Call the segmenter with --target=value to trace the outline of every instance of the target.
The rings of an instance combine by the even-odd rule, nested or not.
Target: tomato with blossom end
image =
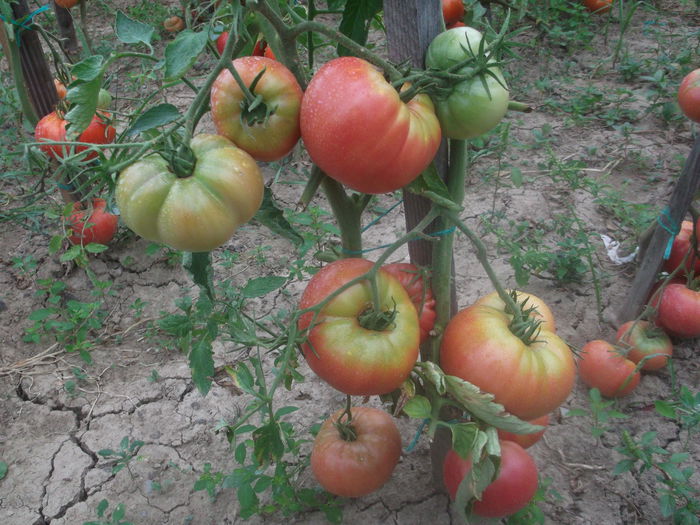
[[[512,441],[517,443],[525,449],[529,448],[540,440],[544,434],[550,418],[549,413],[529,421],[530,424],[546,427],[537,432],[526,434],[518,434],[507,431],[501,429],[497,429],[498,436],[502,440]]]
[[[673,352],[673,345],[668,335],[660,328],[644,320],[624,322],[619,328],[616,335],[617,344],[628,350],[626,357],[636,364],[640,363],[645,357],[658,354],[645,360],[642,366],[642,370],[652,371],[661,369],[666,365]]]
[[[106,211],[106,201],[102,199],[96,198],[92,200],[91,207],[85,209],[82,203],[76,202],[73,206],[73,210],[67,220],[69,226],[72,232],[68,239],[71,244],[78,245],[86,245],[92,243],[106,244],[110,242],[116,233],[118,225],[118,216]]]
[[[443,19],[446,25],[454,24],[462,19],[465,13],[465,9],[462,0],[442,0],[442,11]]]
[[[490,518],[498,518],[510,515],[525,507],[530,501],[536,492],[538,484],[538,469],[533,459],[517,442],[501,440],[501,463],[496,479],[486,487],[480,498],[474,501],[472,512],[478,516]],[[443,468],[443,480],[449,496],[454,500],[463,478],[471,471],[471,460],[462,458],[451,448],[444,459]]]
[[[611,8],[613,0],[583,0],[584,6],[591,12],[600,14],[608,12]]]
[[[107,144],[114,141],[116,134],[115,128],[108,123],[109,114],[97,112],[93,117],[91,122],[75,141],[96,144]],[[54,110],[42,118],[35,127],[35,138],[37,142],[55,141],[60,142],[66,142],[66,129],[67,121]],[[41,144],[40,149],[50,157],[58,159],[69,155],[73,151],[77,153],[87,150],[88,146],[74,146],[55,144]],[[84,159],[89,160],[97,157],[97,152],[92,152],[85,155]]]
[[[343,409],[339,410],[323,423],[315,439],[311,455],[311,466],[314,476],[324,489],[333,494],[344,497],[360,497],[376,491],[389,480],[401,455],[401,437],[392,417],[384,411],[374,407],[351,407],[352,419],[351,424],[353,436],[347,439],[336,426],[337,420],[346,421]]]
[[[538,334],[530,338],[511,327],[513,316],[501,308],[477,303],[457,313],[449,322],[445,330],[440,349],[440,365],[444,372],[472,383],[483,391],[494,395],[494,401],[503,405],[506,410],[524,420],[531,420],[549,413],[566,400],[574,385],[576,369],[572,353],[567,344],[553,332],[541,327]]]
[[[248,110],[245,95],[229,70],[225,69],[219,74],[211,89],[211,115],[218,133],[230,140],[257,160],[269,162],[281,159],[293,149],[300,137],[299,116],[303,93],[293,74],[282,63],[266,57],[254,56],[236,58],[232,63],[246,86],[250,86],[257,76],[261,75],[252,93],[263,100],[252,112]]]
[[[318,312],[310,311],[300,316],[298,323],[300,332],[308,331],[306,340],[302,345],[302,351],[311,369],[322,379],[341,392],[351,395],[379,395],[393,392],[407,379],[418,357],[419,347],[419,332],[417,312],[409,296],[399,281],[380,267],[376,275],[376,289],[379,312],[374,310],[373,288],[369,280],[361,280],[330,299]],[[301,298],[299,309],[304,310],[319,304],[344,285],[368,272],[374,264],[366,259],[348,258],[335,261],[323,268],[311,278]]]
[[[700,292],[684,283],[672,282],[663,289],[660,299],[656,296],[651,304],[657,308],[657,324],[669,334],[681,338],[693,338],[700,337]]]
[[[435,306],[436,302],[431,291],[430,287],[425,284],[423,277],[419,268],[410,263],[391,263],[383,266],[382,268],[398,279],[409,295],[418,313],[420,329],[420,343],[424,342],[428,339],[430,332],[434,327],[436,316]]]
[[[700,277],[700,257],[697,252],[700,252],[700,239],[696,239],[696,253],[689,253],[691,250],[691,240],[693,232],[693,225],[692,221],[682,221],[679,231],[673,240],[670,254],[668,259],[664,261],[663,267],[664,271],[671,273],[682,264],[685,258],[685,263],[682,268],[687,272],[693,269],[695,275]],[[700,234],[700,220],[697,221],[697,230],[699,236]]]
[[[677,97],[679,105],[684,114],[690,119],[696,122],[700,123],[700,68],[694,70],[684,77],[679,87]]]
[[[398,92],[384,77],[383,73],[368,62],[359,58],[346,56],[331,60],[323,65],[313,77],[303,97],[300,118],[302,139],[311,158],[328,176],[356,191],[371,194],[385,193],[400,189],[415,179],[430,163],[436,154],[441,138],[440,125],[435,115],[433,103],[427,95],[419,94],[406,103],[401,100]]]
[[[604,397],[622,397],[629,394],[638,386],[641,376],[639,372],[635,370],[636,364],[627,358],[621,350],[604,340],[593,340],[585,344],[581,350],[578,366],[579,375],[585,384],[592,388],[597,388]]]

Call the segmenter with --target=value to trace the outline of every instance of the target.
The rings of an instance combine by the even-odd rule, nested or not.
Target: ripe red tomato
[[[691,240],[693,229],[693,225],[691,221],[682,221],[679,233],[674,238],[669,258],[663,263],[663,269],[670,273],[681,265],[684,258],[691,248]],[[700,256],[689,254],[684,267],[688,273],[692,267],[695,275],[700,275]],[[700,251],[700,239],[696,239],[696,250]],[[700,219],[697,224],[698,235],[700,235]],[[698,102],[700,105],[700,98]]]
[[[442,0],[442,12],[444,21],[446,25],[454,24],[462,19],[465,13],[465,9],[462,0]]]
[[[616,335],[617,344],[629,350],[627,354],[628,359],[637,364],[646,356],[656,354],[663,354],[643,361],[642,370],[652,371],[664,368],[673,352],[673,345],[667,334],[659,328],[644,320],[637,321],[629,321],[620,326]]]
[[[254,47],[252,55],[255,56],[264,56],[273,59],[277,59],[272,49],[264,39],[259,39],[256,43]]]
[[[254,94],[262,97],[263,103],[252,112],[242,109],[245,104],[245,95],[228,69],[222,70],[211,88],[211,114],[218,134],[226,137],[257,160],[268,162],[278,160],[290,152],[300,138],[299,114],[303,93],[293,74],[281,62],[265,57],[241,57],[232,62],[247,87],[264,70],[254,90]]]
[[[56,5],[67,9],[73,7],[78,4],[80,0],[55,0]]]
[[[383,311],[397,311],[393,321],[387,326],[373,329],[368,327],[364,319],[359,319],[373,306],[370,281],[362,281],[345,290],[325,305],[314,319],[314,312],[307,312],[300,317],[298,324],[300,331],[308,330],[307,340],[301,348],[311,369],[322,379],[341,392],[352,395],[376,395],[389,393],[398,388],[409,375],[418,357],[419,337],[418,319],[415,307],[400,282],[383,269],[376,274],[380,305]],[[370,270],[374,264],[366,259],[351,258],[338,260],[328,265],[315,274],[309,282],[301,298],[299,309],[305,309],[316,305],[343,285]]]
[[[440,127],[430,97],[422,94],[405,103],[400,100],[399,94],[385,79],[382,73],[366,61],[355,57],[340,57],[332,60],[323,65],[311,80],[303,99],[300,118],[302,138],[312,160],[329,176],[355,190],[371,194],[390,192],[405,186],[418,176],[429,164],[435,155],[441,139]]]
[[[657,307],[657,324],[671,335],[683,338],[695,338],[700,336],[700,291],[689,288],[686,284],[673,282],[665,287],[660,298],[653,301],[652,305]]]
[[[496,430],[500,439],[515,442],[525,449],[533,445],[541,439],[545,432],[546,428],[538,432],[527,434],[516,434],[500,429]],[[546,427],[549,423],[549,414],[544,415],[528,422],[532,424]]]
[[[110,213],[106,211],[106,202],[102,199],[96,198],[92,200],[92,207],[87,209],[84,208],[82,203],[76,202],[73,207],[73,211],[67,221],[72,233],[68,239],[70,243],[76,245],[93,243],[105,244],[109,243],[114,236],[117,230],[118,220],[118,216]]]
[[[542,328],[535,341],[527,344],[513,333],[509,327],[513,317],[497,308],[477,303],[457,313],[447,325],[440,348],[440,365],[445,373],[459,377],[494,395],[496,402],[502,404],[507,411],[525,420],[530,420],[550,413],[564,401],[571,391],[575,380],[575,363],[568,345],[554,333]]]
[[[407,292],[416,309],[419,318],[420,336],[420,343],[425,342],[434,326],[436,317],[435,306],[436,302],[431,291],[430,287],[425,285],[420,270],[414,265],[410,263],[391,263],[383,266],[384,269],[396,278],[397,278]]]
[[[315,439],[311,455],[311,468],[316,479],[327,491],[339,496],[348,497],[358,497],[366,495],[380,488],[390,477],[399,459],[401,451],[401,436],[391,416],[382,410],[371,407],[353,407],[351,411],[352,415],[352,426],[357,439],[348,441],[344,439],[335,424],[345,410],[339,410],[323,423]]]
[[[590,11],[596,13],[603,13],[608,12],[611,8],[613,0],[583,0],[585,7]]]
[[[589,387],[596,388],[606,397],[621,397],[630,393],[638,386],[641,376],[639,372],[635,370],[635,363],[625,357],[622,352],[606,341],[602,340],[594,340],[585,344],[581,350],[580,358],[578,364],[578,371],[581,378]]]
[[[42,117],[35,127],[35,138],[37,142],[54,141],[62,142],[66,141],[66,121],[54,111]],[[77,139],[77,142],[82,142],[96,144],[107,144],[113,142],[116,134],[115,128],[107,123],[108,113],[99,114],[94,115],[90,124]],[[69,154],[72,146],[64,145],[41,145],[40,149],[50,157],[55,158],[63,158]],[[91,152],[85,156],[85,161],[97,157],[97,152]],[[77,153],[86,150],[87,146],[75,146],[74,151]]]
[[[531,456],[518,444],[512,441],[501,441],[501,462],[500,469],[496,478],[483,492],[480,500],[475,501],[472,509],[474,514],[484,517],[497,518],[510,515],[525,507],[535,494],[538,484],[538,471],[535,463]],[[453,450],[449,450],[445,457],[443,465],[443,480],[449,495],[454,500],[461,482],[471,469],[471,461],[463,459]]]
[[[526,307],[533,307],[536,309],[533,313],[534,317],[542,320],[541,328],[542,328],[554,333],[556,332],[556,325],[553,314],[550,309],[544,301],[535,295],[520,291],[516,291],[516,302],[521,303],[526,301]],[[506,306],[496,291],[491,293],[478,299],[475,303],[495,308],[501,311],[505,311]]]
[[[700,67],[686,75],[679,86],[678,95],[678,102],[684,114],[693,121],[700,123]]]

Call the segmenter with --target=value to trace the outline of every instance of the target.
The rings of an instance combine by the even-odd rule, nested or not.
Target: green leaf
[[[616,464],[613,470],[613,475],[619,475],[623,473],[631,470],[636,462],[636,460],[626,459],[621,461]]]
[[[75,259],[80,256],[81,252],[81,246],[75,245],[70,247],[67,251],[62,254],[58,259],[62,262],[67,262]]]
[[[53,314],[53,309],[39,309],[32,312],[28,317],[29,320],[36,321],[40,321],[44,320]]]
[[[453,201],[449,191],[446,185],[438,173],[433,162],[419,176],[406,187],[411,192],[429,199],[442,207],[456,211],[461,211],[461,207]]]
[[[60,249],[63,241],[63,237],[59,235],[54,235],[51,239],[49,243],[49,253],[53,255],[54,254]]]
[[[280,288],[285,284],[287,280],[285,277],[277,276],[269,276],[265,277],[260,277],[252,279],[246,284],[242,291],[243,296],[247,298],[252,298],[261,297]]]
[[[252,373],[244,362],[240,362],[235,372],[235,377],[237,385],[243,390],[247,393],[253,395],[257,395],[254,389],[254,379]]]
[[[9,469],[8,465],[5,461],[0,461],[0,480],[4,479],[6,476]]]
[[[439,395],[444,395],[447,390],[445,383],[445,376],[441,369],[434,363],[429,361],[419,362],[414,365],[418,368],[425,379],[432,383]]]
[[[129,17],[121,11],[117,12],[115,32],[117,37],[122,43],[130,44],[143,43],[150,47],[152,38],[154,34],[155,30],[152,26],[133,19]]]
[[[88,83],[97,79],[101,80],[103,75],[103,70],[104,58],[100,55],[92,55],[73,65],[71,69],[71,75],[76,79],[72,82]]]
[[[164,103],[150,108],[139,116],[132,124],[127,133],[129,135],[133,135],[165,125],[174,121],[180,118],[181,114],[177,107],[168,103]]]
[[[237,495],[241,508],[241,514],[244,514],[247,510],[247,512],[251,512],[258,504],[259,500],[252,487],[248,482],[239,486],[237,491]]]
[[[469,423],[456,423],[448,424],[452,434],[452,447],[462,459],[467,459],[471,454],[473,446],[480,431],[476,423],[471,422]]]
[[[208,31],[194,32],[188,29],[179,33],[175,39],[166,46],[165,53],[165,71],[164,76],[166,82],[175,80],[183,76],[192,66],[205,47],[208,41]]]
[[[264,194],[261,206],[255,215],[254,220],[265,226],[273,232],[287,239],[296,245],[301,245],[303,242],[303,237],[294,228],[284,216],[283,212],[276,204],[273,197],[272,191],[266,186],[264,189]]]
[[[254,444],[254,448],[253,452],[258,465],[263,465],[280,459],[284,453],[284,445],[281,436],[279,425],[274,420],[270,422],[254,431],[252,435]]]
[[[347,0],[339,28],[342,33],[363,46],[367,41],[370,24],[375,15],[382,9],[382,0]],[[350,54],[348,48],[338,45],[338,55],[342,56]]]
[[[199,286],[201,290],[205,292],[210,299],[214,299],[213,279],[212,281],[213,272],[210,252],[198,252],[196,253],[186,252],[183,257],[183,266],[190,274],[195,284]]]
[[[664,417],[671,419],[674,419],[676,416],[676,409],[674,404],[665,401],[657,400],[654,404],[657,412]]]
[[[522,172],[519,167],[512,167],[510,173],[511,180],[516,188],[518,188],[522,187],[523,183],[523,179]]]
[[[403,408],[403,410],[409,417],[419,419],[427,419],[431,418],[431,405],[429,400],[425,397],[420,395],[416,395],[407,402]]]
[[[214,375],[215,371],[211,341],[206,337],[201,337],[193,344],[189,354],[189,363],[193,381],[202,395],[206,396],[211,386],[211,379]]]
[[[279,409],[275,412],[275,419],[280,419],[286,415],[294,412],[300,409],[298,408],[300,407],[290,406],[286,406]]]
[[[85,246],[85,250],[90,253],[95,253],[93,254],[101,253],[107,250],[108,246],[102,244],[96,243],[92,242],[94,243],[90,243]]]
[[[240,464],[244,464],[246,458],[247,452],[247,448],[245,444],[246,443],[240,443],[236,448],[234,453],[234,457],[236,461]]]

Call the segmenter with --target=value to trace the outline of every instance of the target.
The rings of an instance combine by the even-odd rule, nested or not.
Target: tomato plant
[[[311,468],[316,479],[327,491],[339,496],[348,497],[360,497],[375,491],[385,484],[390,477],[399,459],[401,451],[401,437],[392,417],[384,411],[373,407],[354,407],[351,409],[352,419],[348,424],[343,417],[347,415],[344,409],[338,410],[331,417],[324,421],[315,439],[311,455]]]
[[[462,0],[442,0],[442,11],[443,19],[446,25],[450,25],[455,23],[461,20],[465,13],[465,9]]]
[[[302,139],[312,160],[329,176],[355,190],[371,194],[390,192],[403,187],[417,177],[433,159],[441,139],[439,124],[434,112],[433,104],[427,95],[418,95],[405,104],[398,93],[384,78],[383,74],[368,62],[355,57],[341,57],[325,63],[313,77],[305,93],[300,114]]]
[[[689,253],[691,249],[691,241],[693,230],[693,223],[690,221],[682,221],[679,232],[674,238],[669,258],[663,263],[663,269],[670,273],[680,266],[685,258],[685,263],[683,267],[688,273],[692,269],[695,275],[700,275],[700,257],[696,254],[700,247],[700,239],[696,239],[695,254]],[[697,230],[700,235],[700,219],[697,224]]]
[[[611,8],[613,0],[583,0],[584,6],[590,11],[594,13],[604,13],[608,12]]]
[[[563,402],[571,391],[575,378],[575,363],[568,345],[554,333],[541,327],[539,332],[530,336],[514,333],[513,316],[502,310],[483,304],[477,303],[458,312],[447,324],[440,349],[440,365],[445,373],[459,377],[494,395],[496,402],[502,404],[506,410],[522,419],[530,420],[551,412]]]
[[[48,141],[65,142],[67,121],[54,110],[42,118],[35,127],[35,138],[37,142],[44,142]],[[97,113],[93,117],[91,122],[75,141],[96,144],[107,144],[113,142],[116,134],[115,128],[108,123],[106,114]],[[63,158],[71,153],[71,146],[56,144],[54,145],[41,145],[40,149],[52,158]],[[74,151],[78,153],[86,150],[87,146],[80,145],[74,147]],[[90,152],[85,157],[85,161],[97,157],[97,152]]]
[[[222,70],[211,89],[211,114],[218,133],[230,140],[257,160],[266,161],[278,160],[290,152],[300,138],[299,113],[303,93],[293,74],[281,63],[270,58],[258,57],[242,57],[233,61],[233,66],[239,74],[246,86],[252,86],[252,93],[262,98],[260,103],[254,106],[246,99],[246,95],[229,70]]]
[[[691,288],[683,283],[673,282],[663,289],[660,299],[656,299],[652,303],[657,309],[657,324],[671,335],[683,338],[695,338],[700,336],[700,291]]]
[[[667,363],[673,352],[673,345],[667,334],[659,328],[644,320],[628,321],[620,326],[616,335],[617,344],[628,349],[627,358],[638,365],[645,357],[655,354],[660,354],[645,360],[642,366],[643,370],[651,371],[663,368]]]
[[[183,173],[178,177],[172,170],[170,163],[157,153],[143,158],[121,172],[117,181],[115,196],[124,223],[137,234],[147,239],[163,243],[175,249],[193,252],[207,252],[226,242],[240,225],[248,221],[260,207],[263,195],[263,180],[259,168],[250,156],[222,136],[201,134],[194,137],[189,146],[196,161],[190,174]]]
[[[425,283],[418,267],[409,263],[391,263],[383,266],[383,269],[398,279],[408,294],[415,307],[418,314],[420,331],[420,343],[425,342],[434,326],[436,317],[435,306],[435,300],[429,286]]]
[[[492,129],[501,121],[508,109],[509,95],[504,79],[498,67],[494,64],[489,70],[490,74],[480,73],[455,85],[447,97],[433,97],[436,111],[444,136],[457,139],[468,139],[477,137]],[[426,66],[439,70],[446,70],[478,54],[480,44],[483,38],[480,32],[470,27],[456,27],[439,34],[429,45],[425,58]],[[462,74],[471,74],[474,68],[467,64],[458,71]]]
[[[323,306],[317,315],[309,311],[299,318],[299,330],[308,330],[307,340],[302,346],[302,350],[311,369],[320,377],[341,392],[352,395],[365,395],[386,394],[398,388],[409,375],[418,357],[419,331],[416,309],[400,282],[385,270],[379,269],[376,278],[380,311],[374,311],[371,282],[363,280],[342,291]],[[366,259],[350,258],[336,261],[326,266],[312,277],[303,294],[299,306],[301,310],[317,305],[342,286],[370,270],[374,265]]]
[[[638,386],[641,376],[639,372],[635,370],[636,365],[619,350],[605,340],[594,340],[585,344],[581,350],[578,368],[580,377],[589,387],[596,388],[606,397],[621,397],[630,393]]]
[[[700,123],[700,68],[694,70],[686,75],[680,84],[677,96],[679,105],[684,114],[690,119]]]
[[[497,431],[498,435],[501,440],[511,441],[515,442],[525,449],[530,447],[540,440],[543,436],[547,428],[545,428],[540,431],[528,434],[518,434],[499,429]],[[543,415],[528,422],[532,424],[545,427],[549,424],[550,415],[548,414]]]
[[[507,516],[516,512],[526,506],[536,492],[538,483],[538,472],[536,464],[530,455],[517,442],[501,440],[501,463],[496,479],[486,487],[480,498],[473,502],[472,512],[480,517],[497,518]],[[452,499],[456,499],[458,488],[464,477],[468,475],[471,469],[471,461],[460,457],[455,450],[450,449],[444,459],[443,466],[443,480],[448,493]]]
[[[91,208],[85,209],[82,203],[78,202],[74,204],[72,213],[69,216],[67,221],[72,233],[68,238],[71,243],[75,245],[94,243],[105,244],[109,243],[116,233],[118,224],[118,216],[106,211],[106,201],[102,199],[96,198],[92,200]]]

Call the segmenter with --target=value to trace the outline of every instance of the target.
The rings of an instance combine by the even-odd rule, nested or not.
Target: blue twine
[[[390,247],[394,243],[388,243],[376,247],[359,250],[350,250],[342,248],[343,253],[350,255],[357,255]],[[432,233],[428,234],[429,236],[438,237],[451,234],[457,229],[453,227],[447,229]]]
[[[670,256],[674,239],[680,230],[679,225],[675,224],[670,215],[671,210],[667,205],[657,218],[657,223],[670,234],[665,250],[663,258],[664,260],[668,260]],[[661,219],[666,219],[666,223]]]
[[[416,432],[411,442],[405,450],[406,453],[411,453],[416,446],[419,440],[423,430],[428,423],[429,423],[430,419],[426,418],[427,419],[423,419]]]
[[[371,227],[377,223],[383,218],[387,215],[403,202],[403,199],[401,199],[398,201],[387,210],[372,221],[366,226],[360,231],[364,232]]]
[[[31,29],[31,25],[26,25],[31,22],[34,16],[50,8],[50,4],[47,4],[28,14],[20,20],[16,20],[12,19],[8,20],[0,14],[0,20],[10,24],[14,25],[21,30],[27,30]],[[18,41],[18,45],[21,45],[21,41]]]
[[[58,182],[56,183],[58,188],[67,191],[74,191],[75,189],[73,185],[71,184],[65,184]]]

